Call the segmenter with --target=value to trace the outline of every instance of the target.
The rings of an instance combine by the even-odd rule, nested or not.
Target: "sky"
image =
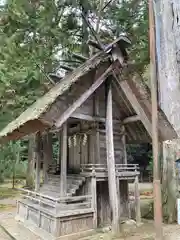
[[[6,0],[0,0],[0,6],[4,5],[5,1]]]

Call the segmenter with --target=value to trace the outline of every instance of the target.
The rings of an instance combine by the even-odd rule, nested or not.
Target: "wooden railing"
[[[64,204],[64,210],[72,210],[70,209],[76,210],[81,208],[86,205],[86,208],[93,208],[92,203],[92,195],[76,196],[69,197],[69,196],[66,197],[54,198],[50,196],[39,193],[32,191],[24,189],[21,189],[19,190],[23,192],[21,195],[23,199],[28,199],[34,202],[39,204],[39,207],[46,206],[51,207],[49,208],[54,208],[56,213],[58,212],[60,206],[63,206],[60,204]]]
[[[82,164],[81,167],[81,171],[84,172],[107,172],[107,165],[105,164]],[[115,168],[116,172],[138,172],[139,170],[139,165],[137,164],[115,164]]]
[[[81,171],[84,172],[106,172],[107,170],[107,165],[103,164],[81,164]]]
[[[139,171],[139,165],[137,164],[117,164],[115,165],[116,171],[121,172],[126,172]]]

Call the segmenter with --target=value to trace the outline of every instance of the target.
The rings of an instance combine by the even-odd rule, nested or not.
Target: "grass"
[[[4,211],[2,210],[6,211],[14,208],[16,207],[14,205],[4,204],[0,204],[0,211]]]
[[[17,189],[12,189],[12,181],[8,181],[7,179],[4,183],[0,184],[0,200],[5,199],[12,198],[10,199],[14,198],[18,196],[19,192]],[[21,184],[17,184],[16,183],[15,188],[22,188],[22,187],[24,184],[22,181]]]
[[[3,199],[11,198],[15,198],[18,194],[18,191],[15,189],[3,187],[0,187],[0,200]]]
[[[14,208],[15,206],[14,200],[11,199],[15,199],[19,194],[19,191],[15,189],[12,189],[12,183],[8,181],[4,182],[6,183],[0,184],[0,212],[10,210]],[[8,201],[8,199],[9,199],[11,200]],[[7,202],[6,200],[7,199]]]

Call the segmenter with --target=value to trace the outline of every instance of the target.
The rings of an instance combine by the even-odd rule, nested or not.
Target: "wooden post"
[[[95,171],[93,171],[92,174],[91,182],[91,186],[92,190],[91,188],[92,198],[92,207],[94,211],[93,218],[93,224],[94,228],[97,228],[97,189]]]
[[[157,79],[156,58],[156,49],[155,38],[156,40],[155,33],[154,11],[153,4],[153,0],[149,0],[149,24],[150,46],[150,64],[151,70],[150,68],[151,88],[152,112],[152,134],[153,156],[153,171],[154,179],[153,183],[154,203],[154,216],[156,235],[156,239],[159,240],[163,240],[162,221],[162,209],[161,190],[161,186],[159,174],[159,151],[158,146],[159,148],[158,135],[158,110],[157,89]]]
[[[48,169],[49,157],[49,153],[48,149],[49,149],[51,148],[47,145],[51,143],[48,140],[48,133],[47,131],[43,137],[43,177],[44,183],[47,183],[48,181],[48,177],[47,173]]]
[[[35,143],[35,138],[34,134],[33,134],[29,136],[29,140],[28,153],[28,164],[26,176],[26,185],[27,187],[32,188],[34,187],[34,174],[35,158],[35,154],[34,150],[35,146],[34,147]]]
[[[122,137],[123,151],[123,158],[124,156],[123,160],[124,159],[123,163],[126,164],[127,164],[127,157],[126,142],[125,127],[123,124],[122,129],[123,133]]]
[[[141,214],[140,205],[140,201],[139,186],[139,178],[137,174],[137,168],[135,171],[136,175],[135,180],[135,187],[134,189],[135,193],[134,191],[135,201],[136,217],[136,221],[137,225],[141,223]]]
[[[58,147],[58,151],[59,149],[58,153],[57,164],[60,164],[61,162],[61,149],[62,151],[61,146],[61,140],[62,140],[61,136],[61,132],[58,132],[57,134],[58,140],[58,144],[59,142]]]
[[[111,83],[107,83],[107,94],[106,123],[106,141],[107,159],[108,177],[109,191],[110,203],[112,211],[112,229],[113,233],[118,233],[120,230],[119,208],[117,190],[116,175],[115,170],[115,166],[114,149],[113,130],[113,123],[112,104],[112,88]]]
[[[67,192],[67,123],[64,123],[62,129],[62,134],[61,151],[61,168],[60,185],[60,195],[62,196],[66,196]]]
[[[117,192],[118,202],[119,216],[119,220],[120,222],[120,218],[121,212],[120,214],[121,204],[121,198],[120,185],[120,181],[119,177],[116,176],[116,185],[117,183],[116,188]],[[119,221],[119,225],[120,227],[120,223]],[[117,172],[118,174],[118,171]]]
[[[122,129],[123,134],[122,136],[123,152],[123,164],[126,164],[126,166],[128,162],[127,161],[127,153],[126,142],[126,138],[125,127],[123,124]],[[126,208],[128,212],[128,218],[131,219],[131,210],[129,196],[129,184],[127,179],[125,183],[124,181],[124,184],[125,186],[123,190],[125,191],[126,195],[127,202],[126,203]],[[122,185],[123,184],[119,185],[122,186]]]
[[[36,164],[35,179],[35,191],[39,191],[40,185],[40,175],[41,159],[41,154],[40,150],[41,150],[40,148],[41,144],[40,146],[41,137],[40,132],[38,132],[35,137],[35,154]]]
[[[95,152],[96,155],[94,161],[97,161],[94,163],[99,163],[101,162],[100,155],[100,135],[98,129],[99,131],[99,127],[96,128],[95,137],[95,150],[96,154]],[[99,112],[99,97],[96,91],[94,94],[94,116],[96,117],[100,115]],[[99,125],[99,122],[98,123]]]
[[[48,132],[47,133],[47,150],[48,160],[48,164],[52,164],[53,162],[53,147],[52,140],[53,136],[52,133]]]

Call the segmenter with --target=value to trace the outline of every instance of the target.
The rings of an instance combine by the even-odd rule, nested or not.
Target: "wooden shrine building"
[[[138,165],[127,164],[126,144],[134,143],[151,142],[152,129],[151,116],[151,105],[150,92],[146,85],[133,75],[131,79],[126,77],[129,70],[126,48],[129,44],[129,40],[121,36],[115,41],[95,53],[91,58],[86,60],[76,69],[68,73],[47,93],[0,132],[0,144],[12,140],[19,139],[35,132],[37,142],[35,152],[36,167],[35,172],[35,187],[33,191],[25,190],[22,199],[18,201],[16,218],[22,222],[29,228],[46,239],[58,239],[65,236],[78,236],[77,233],[86,234],[100,226],[111,225],[114,232],[119,231],[120,222],[131,217],[128,196],[128,181],[135,180],[136,221],[141,222],[138,186]],[[158,113],[159,121],[159,141],[170,140],[177,137],[176,133],[160,108]],[[52,146],[49,146],[51,133],[57,133],[59,137],[61,158],[52,162]],[[40,151],[39,138],[44,138],[42,145],[43,155]],[[41,162],[43,162],[43,182],[40,177]]]

